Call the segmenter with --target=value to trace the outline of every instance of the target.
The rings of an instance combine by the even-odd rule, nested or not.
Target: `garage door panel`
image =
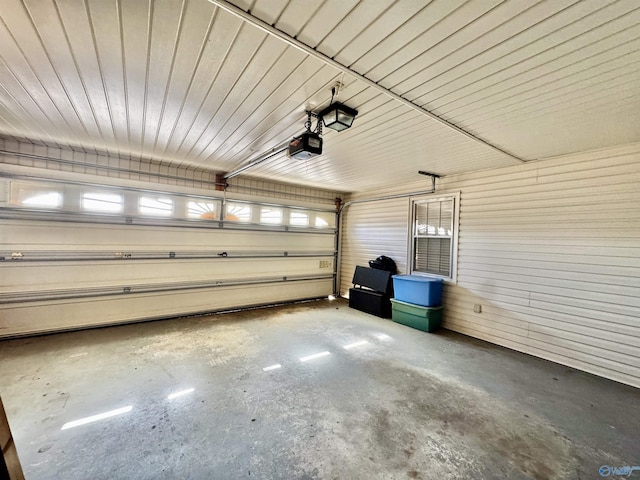
[[[232,279],[250,279],[269,276],[287,276],[318,275],[332,273],[334,261],[332,251],[323,256],[300,257],[252,258],[221,258],[158,260],[124,260],[65,262],[36,262],[10,261],[0,265],[0,297],[20,292],[35,292],[54,289],[58,290],[115,286],[134,286],[140,284],[161,284],[169,282],[201,282],[222,281]]]
[[[323,297],[333,290],[333,279],[318,279],[314,280],[284,282],[260,285],[244,285],[172,292],[169,296],[165,293],[133,294],[99,298],[89,298],[71,301],[63,300],[0,305],[0,337],[6,337],[130,322],[228,309],[239,305],[248,306],[263,305],[296,300]]]
[[[334,249],[335,238],[332,230],[315,233],[301,232],[236,229],[231,226],[223,228],[184,228],[176,227],[120,225],[102,225],[94,223],[79,224],[56,222],[38,222],[4,219],[0,231],[0,248],[7,252],[27,250],[40,251],[58,250],[63,251],[101,251],[110,250],[114,252],[125,251],[197,251],[220,252],[229,250],[242,251],[257,251],[274,250],[298,252]]]

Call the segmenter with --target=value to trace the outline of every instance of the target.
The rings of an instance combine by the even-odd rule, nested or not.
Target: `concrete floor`
[[[171,320],[0,342],[0,388],[27,479],[326,479],[454,479],[599,478],[599,466],[640,466],[640,390],[446,331],[428,334],[350,309],[340,300],[204,317]],[[68,423],[120,408],[120,414],[75,427]],[[331,353],[302,362],[299,358],[322,352]],[[263,371],[276,363],[282,367]]]

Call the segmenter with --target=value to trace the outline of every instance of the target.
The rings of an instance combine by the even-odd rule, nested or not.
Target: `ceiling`
[[[324,129],[324,155],[302,162],[279,154],[246,171],[245,175],[343,191],[359,191],[417,180],[418,169],[445,175],[510,165],[551,156],[640,141],[640,3],[636,0],[603,1],[599,0],[431,0],[235,0],[232,4],[222,0],[0,0],[0,135],[69,148],[81,148],[203,166],[219,172],[230,172],[303,131],[306,108],[319,109],[330,101],[332,85],[343,83],[337,99],[360,111],[351,129],[338,133]]]

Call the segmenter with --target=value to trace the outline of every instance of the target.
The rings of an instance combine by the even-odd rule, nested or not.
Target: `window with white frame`
[[[234,203],[228,202],[225,207],[225,220],[231,221],[244,222],[250,222],[252,218],[252,209],[251,205],[244,204],[238,203]]]
[[[316,212],[315,217],[315,227],[326,228],[335,228],[335,213],[331,212]]]
[[[168,217],[173,215],[173,199],[168,197],[148,196],[141,196],[139,199],[139,213],[143,215],[164,216]]]
[[[11,198],[10,203],[18,206],[38,208],[58,208],[62,207],[63,199],[63,193],[64,187],[61,185],[51,185],[34,183],[30,183],[18,181],[19,182],[12,181],[10,187],[10,194]]]
[[[282,224],[283,212],[282,208],[267,207],[261,207],[260,212],[260,223],[267,224]]]
[[[193,218],[211,220],[216,220],[218,216],[217,209],[218,204],[211,201],[207,201],[207,199],[202,199],[200,200],[188,201],[187,206],[187,214],[188,218]]]
[[[289,221],[290,225],[295,226],[309,226],[309,215],[306,211],[292,210],[290,212]]]
[[[99,192],[93,191],[89,191],[82,194],[81,203],[82,209],[88,211],[110,213],[119,213],[123,211],[124,200],[123,195],[116,193]]]
[[[451,279],[455,277],[455,247],[457,198],[451,195],[450,197],[416,200],[412,202],[412,224],[411,273],[427,274]]]

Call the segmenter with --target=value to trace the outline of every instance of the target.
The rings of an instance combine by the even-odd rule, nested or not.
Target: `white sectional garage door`
[[[335,239],[335,213],[327,207],[271,204],[143,190],[111,188],[28,179],[0,177],[3,204],[0,213],[0,337],[6,337],[142,320],[322,297],[334,293]]]

